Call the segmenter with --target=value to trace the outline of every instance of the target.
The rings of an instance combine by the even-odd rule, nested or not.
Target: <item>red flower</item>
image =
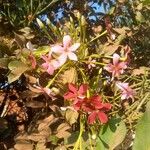
[[[96,96],[92,96],[92,97],[88,99],[84,99],[84,100],[81,107],[83,111],[87,112],[88,113],[89,113],[88,119],[88,123],[91,124],[93,124],[96,119],[97,119],[102,123],[106,123],[108,120],[108,118],[105,112],[109,111],[111,108],[111,104],[109,103],[102,103],[101,97],[97,95]]]
[[[107,118],[106,112],[110,110],[111,108],[111,104],[109,103],[102,103],[102,100],[100,96],[96,95],[93,96],[89,98],[86,97],[86,93],[88,89],[88,86],[86,84],[82,84],[79,88],[79,89],[73,84],[68,84],[69,90],[64,96],[65,99],[73,100],[73,102],[72,106],[76,111],[80,110],[88,114],[88,123],[92,125],[97,118],[101,123],[106,123],[108,120],[108,116]]]
[[[70,83],[68,85],[69,91],[68,92],[64,94],[64,99],[68,99],[66,100],[71,99],[75,100],[79,98],[79,99],[83,99],[86,95],[87,90],[88,88],[87,84],[82,84],[79,88],[79,90],[74,84]]]

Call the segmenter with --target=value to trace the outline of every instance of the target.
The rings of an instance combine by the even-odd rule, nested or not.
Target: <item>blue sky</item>
[[[96,1],[95,3],[91,2],[89,2],[88,5],[92,7],[95,13],[107,13],[109,10],[109,5],[106,5],[106,10],[104,9],[104,5],[102,4],[104,4],[103,2],[100,6]],[[57,21],[60,20],[63,16],[63,10],[64,12],[63,8],[59,8],[57,13],[55,15],[55,20],[53,21]],[[40,17],[44,22],[46,20],[47,16],[48,15],[43,15]],[[91,15],[89,18],[89,19],[96,20],[96,16]],[[112,1],[115,3],[115,0]]]

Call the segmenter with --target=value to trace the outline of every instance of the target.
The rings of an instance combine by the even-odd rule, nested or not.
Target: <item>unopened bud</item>
[[[111,34],[111,39],[113,40],[117,39],[116,38],[115,34]]]
[[[81,19],[81,24],[82,26],[86,25],[86,21],[84,16],[82,14]]]
[[[36,18],[36,20],[40,28],[44,28],[44,25],[40,19]]]
[[[96,138],[96,134],[93,134],[92,137],[93,140],[97,139]]]
[[[77,18],[80,19],[81,15],[79,11],[78,11],[76,15]]]
[[[73,18],[71,16],[70,18],[70,22],[73,22]]]
[[[46,19],[46,24],[49,25],[51,24],[50,20],[47,18]]]
[[[59,94],[60,92],[58,88],[52,87],[51,90],[55,95]]]

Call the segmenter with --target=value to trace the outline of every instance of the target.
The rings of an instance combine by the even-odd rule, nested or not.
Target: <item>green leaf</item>
[[[28,69],[28,66],[22,62],[17,60],[13,60],[15,61],[11,61],[8,65],[8,67],[11,71],[8,76],[8,81],[9,83],[13,82],[19,78],[22,74],[23,73]]]
[[[150,140],[149,136],[150,126],[150,101],[147,105],[146,111],[145,112],[141,119],[139,121],[137,125],[135,136],[135,138],[133,146],[133,150],[150,150]]]
[[[142,3],[145,5],[149,5],[150,4],[150,0],[142,0]]]
[[[98,137],[97,143],[96,150],[112,150],[120,144],[121,144],[124,139],[126,135],[127,130],[126,129],[125,123],[123,121],[122,122],[120,118],[115,118],[117,119],[112,118],[108,123],[109,124],[104,125],[102,129],[99,134],[99,139]]]
[[[70,144],[68,145],[73,144],[77,141],[79,135],[79,131],[75,131],[77,132],[72,132],[70,136],[69,137],[65,139],[65,144],[67,145]]]
[[[39,47],[37,50],[33,51],[33,54],[38,57],[47,53],[51,50],[50,47],[51,46],[41,46],[43,47]]]

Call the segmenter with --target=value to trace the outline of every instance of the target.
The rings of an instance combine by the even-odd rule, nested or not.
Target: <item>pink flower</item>
[[[114,78],[115,77],[120,77],[118,76],[124,72],[124,69],[128,68],[127,67],[126,63],[127,64],[128,63],[124,62],[120,62],[119,59],[120,61],[120,56],[118,54],[114,53],[113,56],[113,63],[111,63],[104,67],[104,69],[108,70],[107,71],[112,73],[112,77]]]
[[[54,71],[60,67],[60,64],[58,60],[57,62],[57,60],[52,58],[51,54],[50,53],[48,57],[44,55],[42,57],[43,60],[45,60],[45,63],[42,64],[42,67],[47,70],[47,71],[51,76],[54,72]]]
[[[68,35],[67,35],[63,37],[63,43],[62,47],[61,45],[56,45],[51,48],[51,51],[56,53],[60,53],[61,54],[59,58],[61,65],[65,63],[67,60],[68,57],[71,61],[72,60],[77,61],[78,60],[76,54],[74,52],[79,48],[80,44],[81,43],[76,43],[72,45],[72,40],[70,36]]]
[[[90,59],[92,58],[90,57],[87,64],[88,64],[88,68],[91,69],[91,68],[96,66],[94,63],[97,61],[93,59],[94,60]]]
[[[134,94],[135,96],[135,91],[130,87],[128,83],[125,83],[117,82],[116,85],[122,92],[121,100],[122,98],[122,100],[130,98],[134,99],[133,98]]]

